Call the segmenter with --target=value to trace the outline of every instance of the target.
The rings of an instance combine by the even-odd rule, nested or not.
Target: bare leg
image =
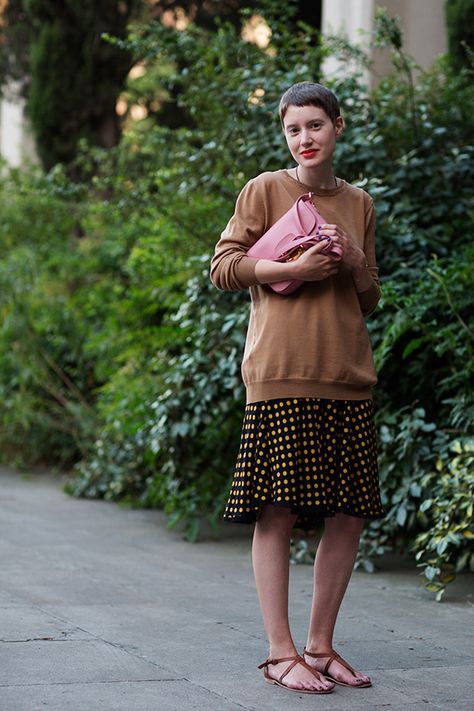
[[[291,531],[296,517],[287,508],[265,505],[255,527],[252,548],[252,560],[258,596],[262,613],[265,630],[269,641],[269,658],[273,659],[297,655],[297,651],[291,635],[288,616],[289,558]],[[308,689],[332,689],[333,683],[323,679],[319,680],[307,669],[302,664],[298,664],[285,676],[284,683],[295,688]],[[279,678],[289,665],[290,661],[268,666],[268,672],[271,677]]]
[[[343,514],[338,514],[325,520],[325,530],[318,547],[314,568],[314,586],[312,608],[306,648],[313,652],[324,652],[332,650],[334,630],[339,609],[352,573],[363,524],[363,519]],[[350,684],[357,685],[369,681],[369,677],[357,671],[357,679],[343,666],[335,660],[328,671],[333,677]],[[317,660],[305,655],[305,660],[320,671],[324,668],[328,658]]]

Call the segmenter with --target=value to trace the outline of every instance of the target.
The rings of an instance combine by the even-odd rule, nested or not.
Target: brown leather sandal
[[[307,663],[305,661],[301,655],[294,656],[277,659],[268,659],[259,665],[258,666],[259,669],[264,669],[264,677],[267,682],[271,684],[275,684],[287,689],[300,693],[315,694],[324,694],[331,693],[334,687],[326,690],[312,690],[295,688],[282,683],[283,678],[298,664],[302,664],[315,675],[318,680],[321,681],[321,674]],[[274,665],[285,661],[290,661],[292,662],[278,679],[275,679],[269,676],[268,671],[268,667],[270,664]]]
[[[334,650],[322,653],[310,652],[305,647],[303,653],[311,657],[319,659],[328,657],[328,660],[324,668],[321,673],[327,678],[337,684],[352,688],[366,688],[372,686],[372,681],[364,682],[360,684],[352,684],[338,680],[335,677],[328,673],[328,669],[333,661],[336,660],[349,671],[350,671],[355,678],[357,678],[357,672]]]

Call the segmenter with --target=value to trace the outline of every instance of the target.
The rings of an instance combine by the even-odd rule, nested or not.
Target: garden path
[[[336,636],[338,651],[373,678],[374,688],[357,690],[337,687],[335,693],[322,697],[300,695],[266,684],[257,666],[267,652],[253,580],[250,553],[250,527],[224,524],[222,541],[207,538],[196,544],[185,543],[179,532],[166,530],[164,515],[159,511],[127,509],[109,502],[73,499],[62,492],[63,477],[45,472],[23,474],[2,468],[0,478],[0,711],[177,711],[289,711],[315,708],[330,711],[436,711],[471,711],[474,694],[474,648],[472,644],[473,612],[472,578],[463,576],[450,587],[441,605],[423,589],[415,567],[384,558],[376,575],[355,572],[342,610]],[[312,567],[300,565],[291,567],[291,620],[297,644],[303,645],[311,595]]]

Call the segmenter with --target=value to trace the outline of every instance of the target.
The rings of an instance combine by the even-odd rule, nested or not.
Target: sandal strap
[[[283,678],[299,663],[301,662],[301,659],[298,654],[298,656],[294,657],[292,663],[288,665],[288,666],[279,679],[279,682],[282,683]]]
[[[268,659],[264,662],[257,666],[260,669],[266,667],[271,664],[273,665],[285,661],[291,661],[291,662],[283,673],[278,680],[281,683],[283,679],[297,664],[301,664],[311,672],[321,682],[321,673],[306,662],[302,656],[298,654],[295,656],[276,659]]]
[[[336,660],[349,671],[351,672],[354,677],[357,677],[357,674],[353,667],[345,660],[334,650],[332,650],[329,652],[310,652],[304,647],[304,653],[311,657],[316,658],[322,658],[329,657],[327,662],[322,673],[325,675],[327,674],[330,664],[335,660]]]
[[[274,665],[284,661],[292,661],[298,658],[299,656],[298,654],[296,657],[294,656],[276,659],[273,659],[269,658],[259,665],[258,666],[259,669],[266,667],[271,664]]]

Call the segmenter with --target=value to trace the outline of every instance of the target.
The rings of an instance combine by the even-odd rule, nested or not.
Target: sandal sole
[[[326,674],[325,677],[336,684],[347,687],[352,688],[368,688],[372,686],[372,682],[357,685],[355,684],[351,684],[341,681],[338,680],[333,677]]]
[[[318,691],[320,690],[313,690],[299,689],[291,687],[271,678],[264,677],[267,683],[277,685],[288,690],[293,691],[298,693],[313,694],[327,694],[332,693],[335,689],[324,690]]]

